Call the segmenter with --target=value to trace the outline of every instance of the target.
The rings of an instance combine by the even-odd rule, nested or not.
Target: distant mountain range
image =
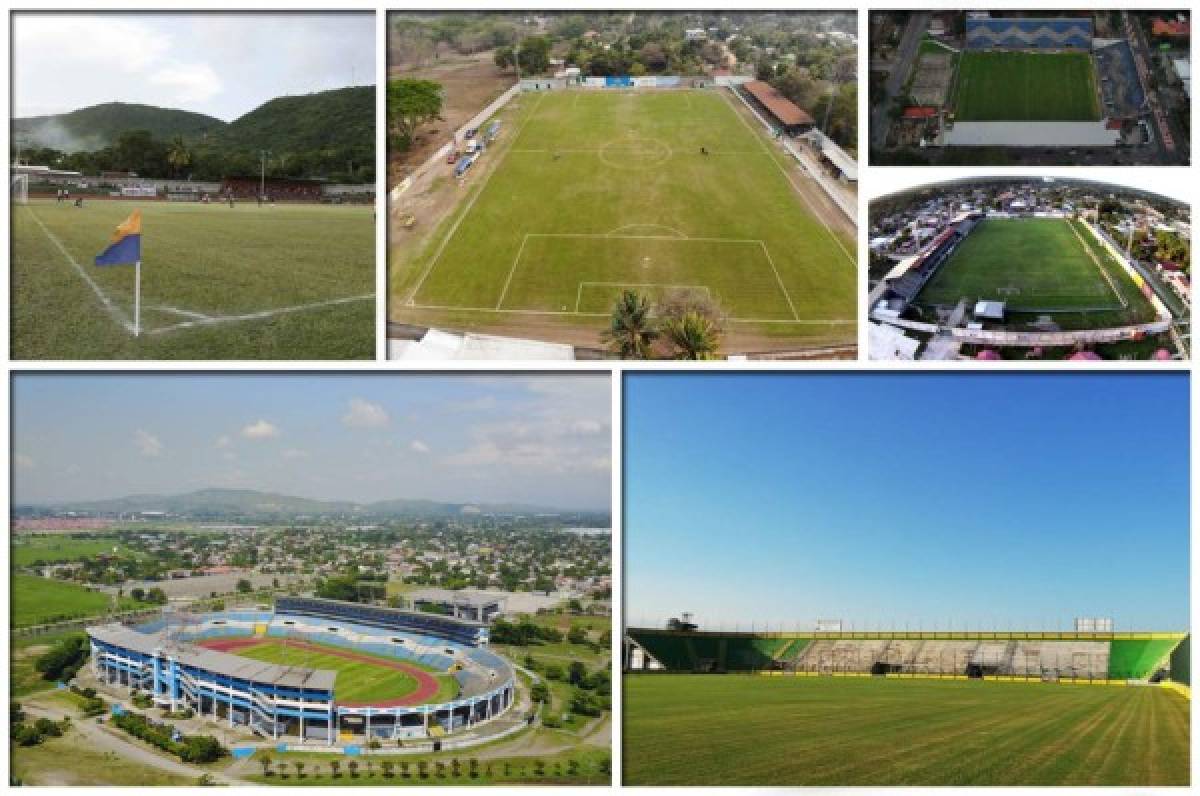
[[[375,92],[374,86],[356,86],[304,95],[275,98],[229,123],[213,117],[184,110],[118,102],[101,104],[61,114],[13,119],[12,134],[20,137],[22,148],[45,147],[67,152],[95,151],[114,144],[123,132],[146,129],[157,139],[168,141],[180,135],[190,144],[207,146],[225,152],[256,152],[260,149],[269,149],[276,153],[299,152],[324,148],[374,150]]]
[[[322,516],[405,517],[444,518],[482,514],[510,516],[544,514],[571,515],[597,515],[605,512],[561,509],[521,504],[449,503],[416,499],[396,499],[366,503],[343,501],[327,501],[253,490],[235,489],[205,489],[177,495],[133,495],[111,499],[19,506],[14,507],[14,514],[57,512],[75,512],[100,515],[135,514],[147,512],[160,512],[179,516],[202,517],[232,517],[317,515]]]

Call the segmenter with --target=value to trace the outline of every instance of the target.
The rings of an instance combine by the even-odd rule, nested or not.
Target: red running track
[[[417,682],[416,688],[406,696],[382,701],[337,703],[346,707],[392,707],[420,705],[431,701],[438,694],[439,684],[436,678],[429,673],[405,663],[357,653],[328,646],[322,646],[307,642],[288,639],[285,644],[307,651],[339,657],[350,661],[366,663],[406,673]],[[209,639],[197,642],[197,646],[216,651],[234,653],[238,651],[268,643],[284,643],[279,638],[248,637]]]

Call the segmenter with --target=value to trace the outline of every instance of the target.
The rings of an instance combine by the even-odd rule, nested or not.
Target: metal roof
[[[771,113],[781,123],[788,126],[794,125],[813,124],[814,120],[809,114],[782,95],[779,91],[764,81],[755,80],[746,83],[742,86]]]
[[[162,654],[182,664],[199,668],[221,675],[284,687],[333,691],[337,672],[266,663],[169,639],[165,633],[142,633],[117,624],[86,628],[88,635],[98,641],[147,655]]]

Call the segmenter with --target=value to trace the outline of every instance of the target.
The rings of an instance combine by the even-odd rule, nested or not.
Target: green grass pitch
[[[1100,118],[1093,66],[1088,53],[1069,52],[1057,53],[989,51],[966,51],[959,59],[955,108],[955,119],[965,121],[1092,121]]]
[[[503,159],[480,188],[467,178],[462,208],[425,252],[416,255],[391,286],[402,306],[515,317],[553,316],[600,329],[619,291],[630,287],[652,296],[674,287],[696,288],[716,298],[729,320],[779,325],[788,334],[829,334],[829,324],[807,326],[815,321],[848,322],[842,332],[853,336],[856,281],[853,241],[836,236],[808,208],[792,186],[776,155],[718,91],[556,92],[521,97],[522,109],[496,148],[482,157]]]
[[[259,206],[249,201],[238,205],[91,200],[81,208],[36,198],[27,205],[12,206],[12,355],[18,359],[100,359],[123,358],[203,359],[221,358],[324,359],[372,358],[374,354],[374,224],[371,207],[302,205]],[[124,324],[133,318],[134,267],[95,267],[92,259],[109,244],[114,228],[136,208],[143,212],[142,337],[134,338]],[[114,306],[108,311],[97,290]]]
[[[407,696],[416,689],[417,681],[405,672],[370,662],[351,660],[344,656],[346,652],[369,657],[377,657],[357,650],[348,650],[307,642],[328,649],[328,652],[319,652],[287,644],[279,640],[271,639],[257,645],[236,650],[232,654],[263,662],[338,672],[334,691],[338,699],[347,703],[378,702]],[[453,677],[440,673],[435,673],[440,689],[433,701],[451,700],[457,693],[457,684]],[[430,672],[429,668],[412,661],[403,661],[414,668]],[[380,663],[395,663],[393,659],[380,658]]]
[[[123,544],[116,537],[96,538],[80,538],[56,535],[22,535],[14,537],[10,548],[11,562],[13,566],[25,567],[40,562],[48,563],[80,560],[94,557],[101,554],[133,555],[132,551]]]
[[[1153,320],[1154,309],[1127,276],[1079,222],[1052,218],[1028,218],[1024,219],[986,219],[972,231],[919,294],[917,303],[951,305],[965,297],[972,301],[983,299],[1007,301],[1011,309],[1033,312],[1100,312],[1126,322]]]
[[[624,778],[627,785],[822,785],[826,786],[1043,785],[1187,785],[1189,781],[1189,702],[1180,695],[1155,687],[1126,687],[963,681],[691,675],[635,675],[624,678]]]

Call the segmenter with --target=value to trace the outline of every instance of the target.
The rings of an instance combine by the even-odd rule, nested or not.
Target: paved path
[[[71,729],[86,739],[92,748],[111,752],[125,759],[172,774],[197,779],[207,772],[217,783],[232,785],[249,784],[242,780],[230,777],[220,772],[193,767],[159,753],[134,740],[127,740],[119,730],[113,730],[104,725],[94,723],[94,719],[88,719],[72,715]],[[29,715],[48,718],[57,721],[68,714],[64,711],[53,711],[39,705],[27,704],[22,707]]]
[[[870,127],[871,149],[881,150],[885,145],[887,131],[890,125],[889,112],[904,85],[911,70],[930,17],[930,12],[911,12],[900,42],[888,79],[885,84],[886,98],[884,102],[873,104],[870,113]]]

